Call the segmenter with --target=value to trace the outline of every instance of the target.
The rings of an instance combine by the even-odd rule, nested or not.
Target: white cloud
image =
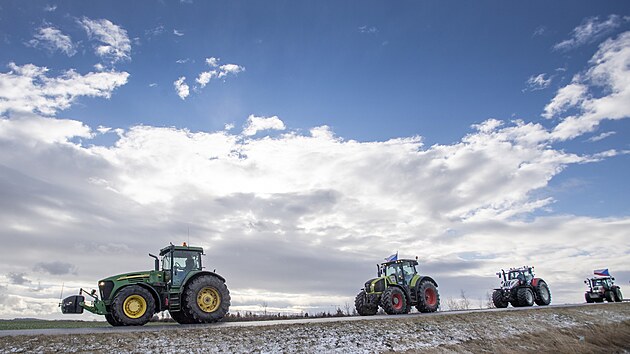
[[[34,36],[36,38],[28,42],[29,44],[35,47],[42,47],[52,52],[57,51],[61,51],[70,57],[76,54],[76,46],[68,35],[63,34],[61,31],[53,27],[41,27]]]
[[[205,60],[208,65],[212,67],[217,67],[220,59],[213,57],[208,57],[210,58],[206,58],[206,60]]]
[[[552,77],[546,78],[547,74],[543,73],[542,73],[535,76],[534,75],[530,76],[526,82],[527,86],[528,87],[524,90],[530,91],[534,91],[541,90],[546,88],[550,85],[552,81]]]
[[[590,142],[595,142],[600,141],[606,138],[616,134],[616,132],[612,131],[608,131],[610,132],[605,132],[595,136],[589,138],[589,139],[586,140]]]
[[[254,136],[257,132],[267,130],[285,130],[286,128],[283,122],[277,116],[269,117],[258,117],[251,114],[248,118],[243,130],[242,134],[246,136]]]
[[[183,76],[174,82],[174,86],[177,93],[179,97],[183,100],[185,100],[185,98],[189,96],[189,86],[185,83],[185,79],[187,79]]]
[[[47,5],[44,7],[44,11],[49,12],[53,12],[57,9],[57,5]]]
[[[159,85],[156,83],[151,83],[150,82],[149,87],[156,87]]]
[[[582,24],[572,30],[571,37],[554,45],[554,49],[559,50],[568,50],[591,42],[609,33],[616,28],[620,26],[625,19],[617,15],[611,15],[606,19],[601,21],[599,17],[591,17],[584,20]]]
[[[245,68],[241,66],[234,64],[224,64],[226,65],[221,65],[219,68],[218,77],[221,78],[225,77],[229,74],[237,75],[240,72],[245,71]]]
[[[199,86],[192,87],[196,91],[203,88],[213,79],[221,79],[225,80],[230,74],[235,76],[239,73],[245,71],[245,67],[235,64],[231,64],[219,65],[220,58],[210,57],[205,60],[206,64],[215,69],[208,71],[204,71],[200,73],[195,80]],[[188,96],[188,87],[186,90],[186,96]],[[178,59],[178,63],[180,62]]]
[[[191,60],[188,58],[184,59],[180,59],[175,62],[179,64],[184,64],[189,62]]]
[[[193,132],[184,129],[137,126],[117,131],[118,141],[110,146],[71,143],[79,137],[89,140],[91,129],[78,121],[31,117],[31,119],[0,119],[0,184],[6,192],[0,200],[0,233],[6,235],[5,246],[13,250],[0,261],[4,270],[33,280],[33,268],[41,262],[34,249],[41,248],[49,254],[65,254],[64,263],[78,266],[46,268],[53,273],[43,285],[43,300],[55,305],[60,291],[52,285],[65,280],[68,293],[92,286],[103,276],[100,265],[115,256],[116,261],[108,270],[111,274],[151,267],[151,259],[134,256],[141,247],[146,253],[188,238],[186,230],[190,227],[190,243],[205,247],[209,266],[228,278],[235,308],[249,306],[252,291],[282,310],[322,306],[320,296],[351,302],[362,282],[372,276],[372,265],[398,248],[404,257],[420,256],[423,271],[437,278],[443,295],[457,294],[462,285],[471,296],[482,296],[496,281],[492,273],[502,267],[532,262],[553,287],[555,302],[582,301],[570,292],[576,280],[591,272],[589,264],[603,262],[616,271],[628,271],[623,252],[630,247],[626,234],[630,222],[629,218],[541,217],[525,222],[518,217],[547,206],[552,201],[541,192],[555,176],[571,164],[596,161],[599,157],[575,155],[549,147],[550,135],[541,125],[521,122],[508,123],[493,119],[475,125],[470,133],[454,144],[425,147],[419,137],[359,142],[336,137],[329,127],[313,127],[306,136],[292,130],[276,137],[250,135],[247,139],[227,131]],[[251,129],[287,129],[279,118],[249,117]],[[26,301],[34,295],[10,286],[7,294]],[[276,294],[292,294],[289,301],[277,301]],[[3,316],[12,316],[14,309],[0,306]],[[472,277],[470,284],[461,285],[457,277]],[[471,252],[484,259],[469,261]],[[110,132],[108,128],[98,127],[99,134]],[[296,279],[289,284],[273,279]],[[59,310],[50,305],[48,314]],[[235,265],[233,258],[246,260]],[[591,239],[601,240],[594,247]]]
[[[47,115],[52,115],[59,110],[67,109],[79,96],[100,97],[109,98],[114,89],[127,83],[129,74],[125,72],[92,72],[82,75],[72,70],[67,71],[63,75],[51,78],[45,75],[49,69],[31,64],[19,66],[14,63],[9,64],[10,71],[6,73],[0,73],[0,115],[9,112],[35,112]]]
[[[218,77],[217,71],[212,70],[214,71],[200,73],[197,79],[196,80],[197,83],[199,83],[201,88],[205,87],[208,82],[214,77]]]
[[[602,120],[616,120],[630,117],[630,64],[630,31],[620,34],[617,38],[607,40],[600,45],[598,50],[589,62],[590,68],[585,72],[574,76],[570,84],[560,89],[550,103],[545,107],[543,115],[547,118],[556,117],[570,110],[575,111],[571,115],[563,118],[561,123],[556,126],[553,132],[554,138],[561,140],[571,139],[583,134],[594,130]]]
[[[103,43],[95,47],[95,53],[100,57],[109,59],[113,63],[123,60],[130,60],[131,43],[126,30],[106,19],[92,20],[84,16],[79,22],[90,37]]]
[[[184,33],[176,29],[174,29],[173,32],[174,35],[179,36],[179,37],[184,36]]]

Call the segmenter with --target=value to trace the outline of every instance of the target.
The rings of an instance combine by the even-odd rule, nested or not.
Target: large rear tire
[[[526,307],[533,306],[534,302],[534,295],[531,289],[530,289],[526,287],[522,287],[524,288],[519,288],[517,291],[517,297],[519,306],[524,307]]]
[[[406,313],[407,307],[407,301],[404,293],[398,288],[393,286],[386,289],[381,298],[381,306],[387,314],[391,315],[402,314]]]
[[[378,310],[378,305],[369,303],[367,297],[365,290],[362,290],[355,298],[355,307],[358,314],[362,316],[368,316],[375,315]]]
[[[615,296],[613,292],[614,291],[606,291],[605,294],[606,301],[610,303],[615,301]]]
[[[550,304],[551,302],[551,293],[548,287],[548,286],[544,280],[539,280],[537,285],[534,289],[536,295],[535,298],[535,303],[540,306],[546,306]]]
[[[439,293],[436,286],[431,281],[425,280],[419,285],[417,296],[418,301],[416,307],[419,312],[426,313],[434,312],[438,309],[440,304],[440,300]]]
[[[113,300],[111,308],[113,319],[122,325],[129,326],[140,326],[146,324],[153,316],[155,309],[155,300],[148,290],[138,285],[133,285],[124,288],[117,293]]]
[[[496,308],[507,308],[508,306],[508,302],[504,298],[501,290],[495,290],[492,295],[492,299],[493,303]]]
[[[224,282],[215,276],[207,275],[202,275],[190,281],[186,288],[185,305],[186,311],[196,323],[207,323],[216,322],[222,319],[229,310],[230,302],[230,296],[229,291]]]
[[[621,291],[619,287],[618,287],[614,289],[615,297],[615,301],[618,302],[622,302],[623,300],[623,296]]]

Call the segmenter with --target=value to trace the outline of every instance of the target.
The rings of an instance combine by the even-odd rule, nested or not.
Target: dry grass
[[[523,334],[500,340],[472,340],[454,345],[445,345],[421,351],[425,353],[503,353],[507,354],[518,353],[530,353],[534,352],[543,353],[626,353],[630,352],[630,321],[624,321],[619,323],[580,326],[566,329],[548,329],[544,331]],[[420,351],[408,351],[408,353],[418,352]]]

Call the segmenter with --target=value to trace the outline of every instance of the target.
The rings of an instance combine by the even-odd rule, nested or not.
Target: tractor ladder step
[[[180,310],[181,306],[181,302],[180,295],[179,293],[173,293],[169,294],[169,310],[173,310],[175,311]]]

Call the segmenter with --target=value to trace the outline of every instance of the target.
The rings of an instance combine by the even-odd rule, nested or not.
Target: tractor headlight
[[[99,284],[99,287],[102,287],[106,284],[104,283],[106,282],[103,281],[99,282],[98,286]]]

